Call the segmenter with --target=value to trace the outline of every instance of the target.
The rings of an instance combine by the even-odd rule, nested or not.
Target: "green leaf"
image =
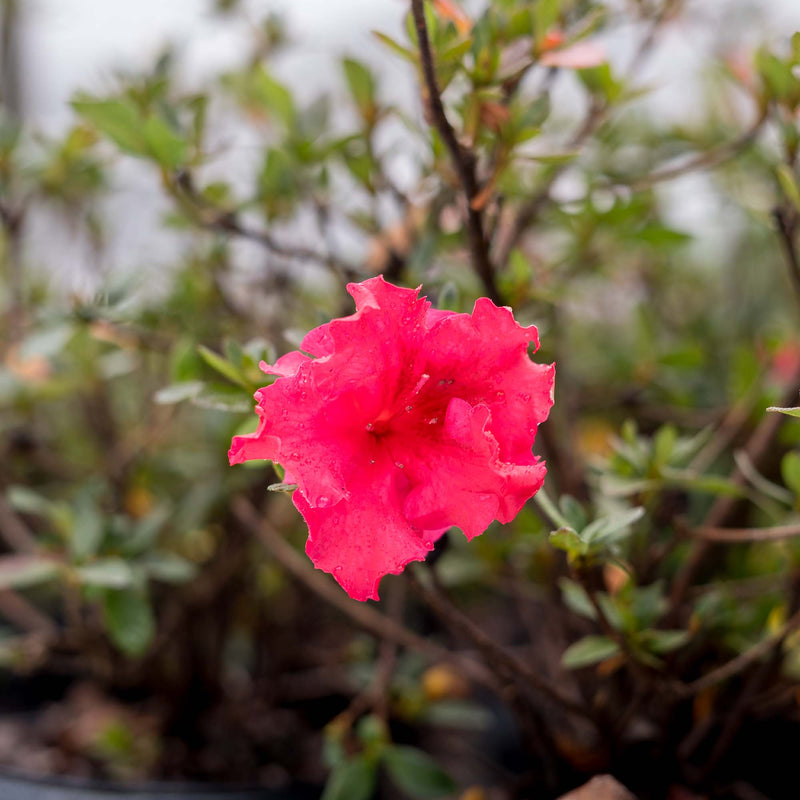
[[[622,94],[624,86],[612,73],[611,67],[607,62],[601,65],[589,68],[576,70],[578,77],[591,92],[598,94],[604,97],[608,102],[613,104]]]
[[[21,589],[49,581],[58,575],[61,566],[57,561],[39,556],[18,554],[20,555],[8,555],[0,557],[0,589]]]
[[[185,164],[187,156],[188,145],[170,126],[159,117],[151,116],[144,125],[144,136],[149,152],[158,163],[166,169],[173,170]]]
[[[427,754],[416,748],[405,746],[390,746],[384,751],[383,760],[392,779],[396,785],[412,797],[423,800],[436,798],[455,793],[456,785],[452,778]]]
[[[533,6],[534,32],[537,44],[541,42],[549,30],[558,22],[561,0],[536,0]]]
[[[590,635],[583,638],[571,645],[562,655],[562,665],[569,669],[575,669],[585,667],[602,661],[618,653],[620,648],[613,640],[605,636]]]
[[[343,68],[350,92],[361,115],[366,121],[373,121],[375,116],[375,83],[372,73],[363,63],[350,58],[345,58],[343,62]]]
[[[381,32],[373,30],[372,35],[391,50],[397,55],[412,63],[416,63],[417,59],[414,51],[401,45],[390,37]]]
[[[766,412],[775,412],[784,414],[789,416],[796,417],[800,417],[800,407],[768,407]]]
[[[576,531],[568,527],[562,527],[555,531],[551,532],[549,539],[551,545],[570,554],[578,554],[584,550],[584,543]]]
[[[154,396],[154,400],[157,404],[166,405],[175,404],[193,398],[203,389],[205,384],[201,381],[184,381],[169,385],[157,391]]]
[[[47,498],[41,495],[28,487],[16,485],[11,485],[6,491],[6,497],[10,505],[17,511],[22,513],[46,517],[51,517],[53,510],[53,503]]]
[[[672,425],[668,424],[660,427],[653,438],[653,455],[654,461],[657,467],[661,467],[670,463],[673,451],[678,439],[677,429]]]
[[[321,800],[369,800],[373,793],[375,787],[377,775],[376,764],[362,755],[340,764],[335,767],[326,784]]]
[[[800,453],[793,451],[786,454],[781,461],[781,474],[785,485],[800,496]]]
[[[243,393],[241,389],[227,385],[213,383],[204,386],[202,390],[192,398],[192,403],[198,407],[230,413],[245,413],[253,410],[253,401],[249,396]]]
[[[254,71],[252,77],[252,83],[255,94],[258,99],[265,107],[271,111],[289,128],[293,125],[295,118],[295,108],[291,93],[285,86],[274,79],[261,67],[257,67]]]
[[[559,499],[559,506],[570,527],[576,530],[579,530],[585,527],[587,523],[587,518],[586,513],[578,500],[570,495],[562,495]]]
[[[172,508],[166,505],[159,505],[146,516],[137,521],[131,528],[125,540],[120,547],[122,554],[128,556],[136,556],[150,550],[156,543],[159,533],[172,515]]]
[[[141,656],[148,648],[155,634],[155,621],[150,603],[145,594],[140,591],[132,589],[110,590],[105,593],[104,604],[106,627],[112,641],[122,652],[131,657]]]
[[[76,505],[76,511],[70,537],[70,550],[73,560],[82,561],[95,555],[101,545],[104,535],[104,520],[91,494],[84,492],[78,499]]]
[[[144,117],[133,102],[127,99],[98,100],[87,97],[77,97],[71,104],[75,111],[89,121],[97,130],[115,143],[120,150],[131,155],[140,156],[147,156],[148,148],[144,130]]]
[[[142,567],[149,578],[171,584],[182,584],[194,578],[197,573],[197,567],[191,562],[175,553],[161,551],[157,551],[146,555],[137,562]]]
[[[585,589],[579,583],[567,578],[561,578],[558,582],[565,603],[569,609],[581,616],[591,619],[596,619],[597,613]]]
[[[119,558],[109,558],[96,561],[76,569],[75,574],[83,585],[94,586],[113,589],[121,589],[134,585],[136,577],[134,571],[127,562]]]
[[[19,357],[23,360],[39,357],[48,358],[53,358],[61,353],[72,338],[76,331],[75,325],[70,324],[61,324],[44,330],[40,330],[28,336],[22,341],[19,351]]]
[[[579,535],[582,541],[591,545],[595,545],[617,541],[628,533],[631,526],[645,515],[645,508],[638,507],[618,512],[598,519],[589,524]]]
[[[203,360],[213,369],[232,382],[250,391],[251,387],[238,368],[225,358],[203,345],[198,345],[198,352]]]
[[[389,741],[389,733],[386,723],[378,716],[374,714],[368,714],[361,718],[356,725],[356,735],[360,742],[366,747],[372,745],[383,745]]]
[[[467,730],[484,731],[492,727],[494,719],[490,711],[475,702],[456,700],[441,700],[426,706],[422,712],[422,720],[428,725]]]
[[[678,649],[686,644],[690,638],[689,632],[684,630],[645,630],[638,637],[641,644],[647,649],[653,653],[658,654],[665,654]]]

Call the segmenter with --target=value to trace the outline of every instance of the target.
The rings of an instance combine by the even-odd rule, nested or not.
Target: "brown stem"
[[[544,185],[526,202],[521,205],[508,231],[498,243],[495,252],[495,262],[501,269],[505,266],[512,252],[528,229],[536,220],[541,212],[551,201],[550,192],[555,182],[567,168],[568,164],[560,164],[551,169]],[[584,144],[605,117],[605,108],[593,101],[581,126],[566,145],[567,150],[576,150]]]
[[[182,205],[196,224],[211,231],[234,235],[258,243],[274,254],[288,259],[315,262],[326,266],[339,277],[348,280],[359,278],[359,270],[329,253],[323,253],[312,248],[286,245],[279,242],[266,231],[253,229],[243,224],[235,213],[221,210],[209,204],[196,190],[190,174],[184,171],[167,180],[167,189]]]
[[[424,0],[411,0],[411,7],[416,29],[422,69],[432,121],[449,152],[463,191],[466,197],[466,213],[467,235],[473,266],[484,287],[486,293],[498,306],[503,304],[496,281],[494,268],[489,255],[489,245],[484,228],[481,211],[473,207],[473,202],[480,190],[476,175],[474,154],[459,143],[456,134],[445,113],[437,80],[424,10]]]
[[[635,191],[642,191],[650,188],[656,184],[672,180],[694,172],[714,169],[738,155],[750,145],[757,137],[767,119],[766,108],[759,115],[755,122],[736,138],[704,152],[698,154],[684,162],[673,167],[664,167],[642,177],[620,181],[617,185],[625,186]]]
[[[763,639],[755,645],[724,664],[685,686],[683,690],[685,695],[690,696],[710,688],[739,674],[781,644],[788,634],[800,627],[800,611],[798,611],[775,633]]]
[[[796,300],[800,303],[800,257],[798,253],[796,242],[796,234],[798,218],[797,213],[793,208],[777,207],[773,212],[773,217],[776,223],[780,243],[784,254]]]
[[[705,563],[714,544],[704,538],[695,541],[674,580],[670,598],[670,612],[667,619],[673,622],[678,614],[695,575]],[[757,465],[769,450],[785,418],[779,414],[766,414],[746,443],[744,449],[747,460]],[[739,498],[725,496],[718,499],[712,506],[703,522],[702,528],[714,528],[721,526],[729,517],[736,507]],[[786,392],[782,405],[793,405],[800,390],[800,369],[797,369],[790,383],[790,389]],[[738,465],[731,474],[731,481],[738,486],[744,486],[746,479]]]
[[[242,496],[233,498],[231,506],[234,516],[247,530],[251,531],[285,569],[321,598],[344,614],[361,627],[380,639],[392,641],[399,645],[420,651],[435,660],[452,663],[472,680],[495,689],[496,684],[491,675],[476,662],[453,653],[420,636],[389,617],[377,611],[371,606],[352,600],[325,574],[316,570],[288,544],[276,529],[258,513],[253,505]]]
[[[473,643],[482,654],[491,669],[511,680],[532,688],[552,701],[566,711],[594,722],[592,715],[584,706],[566,694],[557,686],[533,670],[522,660],[498,644],[456,607],[452,603],[434,581],[429,585],[420,581],[410,569],[407,574],[412,587],[438,617],[451,629]]]
[[[740,543],[770,541],[777,541],[800,536],[800,522],[795,524],[778,526],[766,528],[730,528],[702,526],[697,528],[691,529],[690,533],[695,537],[708,541],[724,543]]]
[[[34,553],[38,548],[35,536],[0,494],[0,536],[10,548],[17,552],[24,553]]]

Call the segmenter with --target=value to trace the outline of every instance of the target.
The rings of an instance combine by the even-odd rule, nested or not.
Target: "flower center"
[[[411,391],[403,394],[375,418],[365,425],[365,430],[376,437],[384,436],[391,431],[403,426],[403,421],[413,414],[415,421],[421,419],[426,425],[434,425],[444,418],[443,400],[446,406],[446,398],[442,398],[441,393],[430,389],[449,388],[453,380],[442,380],[434,387],[429,386],[430,374],[423,373]],[[426,392],[422,389],[427,386]]]

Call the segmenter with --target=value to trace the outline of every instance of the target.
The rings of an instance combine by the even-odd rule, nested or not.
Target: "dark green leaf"
[[[185,140],[176,133],[159,117],[153,116],[146,121],[144,128],[144,135],[148,149],[153,158],[163,167],[168,170],[174,170],[186,163],[188,146]]]
[[[72,103],[72,107],[102,133],[114,142],[123,152],[137,156],[146,156],[148,151],[146,136],[144,132],[145,122],[143,116],[133,102],[127,99],[100,100],[78,97]]]
[[[384,751],[383,760],[394,783],[412,797],[421,800],[437,798],[453,793],[456,789],[456,785],[452,778],[427,754],[416,748],[405,746],[390,746]]]
[[[326,785],[321,800],[369,800],[373,793],[375,787],[377,774],[375,763],[367,759],[362,755],[337,765],[332,772]]]
[[[619,645],[607,636],[586,636],[569,647],[562,655],[562,664],[569,669],[575,669],[589,666],[604,660],[618,653]]]
[[[122,652],[131,657],[141,656],[148,648],[155,634],[155,621],[149,601],[145,594],[135,589],[122,589],[120,590],[110,590],[105,593],[105,616],[106,626],[111,639]]]
[[[350,92],[362,118],[368,121],[373,121],[375,112],[375,82],[371,72],[363,63],[346,57],[343,62],[343,67]]]
[[[57,561],[44,557],[20,554],[0,556],[0,590],[7,589],[21,589],[52,580],[60,572],[60,566]]]
[[[132,586],[136,580],[136,576],[130,565],[121,558],[108,558],[96,561],[78,568],[74,571],[81,584],[92,586],[97,586],[107,588],[120,589]]]

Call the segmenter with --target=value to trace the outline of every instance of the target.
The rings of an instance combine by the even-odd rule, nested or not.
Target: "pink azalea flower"
[[[260,421],[256,433],[234,437],[229,455],[231,465],[252,459],[270,459],[285,466],[287,482],[298,484],[292,499],[310,528],[306,551],[316,567],[332,574],[349,595],[357,600],[376,599],[379,580],[388,573],[399,573],[409,561],[424,559],[437,539],[448,527],[459,526],[469,540],[483,532],[493,519],[508,523],[543,483],[546,465],[531,453],[537,427],[547,416],[552,403],[554,368],[530,361],[528,343],[538,347],[537,328],[519,326],[509,308],[500,308],[484,297],[477,300],[472,315],[436,310],[415,290],[396,287],[378,277],[347,286],[356,303],[356,312],[310,331],[298,350],[261,369],[279,378],[255,394]]]

